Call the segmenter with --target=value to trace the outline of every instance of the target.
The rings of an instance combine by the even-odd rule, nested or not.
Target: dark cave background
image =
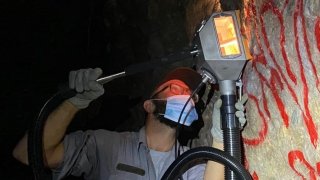
[[[102,67],[105,76],[121,72],[131,65],[157,60],[177,52],[190,49],[186,31],[185,19],[186,7],[191,0],[167,0],[163,1],[151,0],[129,0],[125,1],[107,0],[59,0],[35,1],[17,0],[17,1],[0,1],[0,76],[1,80],[0,103],[0,117],[1,121],[0,130],[0,179],[33,179],[31,168],[20,163],[14,159],[11,154],[15,145],[30,127],[32,122],[37,116],[44,103],[55,93],[66,85],[69,71],[84,68]],[[193,66],[193,60],[191,57],[181,61],[169,64],[157,65],[157,68],[115,80],[105,85],[105,94],[95,102],[87,109],[79,113],[68,129],[69,132],[79,129],[96,129],[101,128],[120,131],[127,130],[136,130],[143,125],[143,121],[136,121],[142,118],[140,102],[147,96],[154,82],[165,72],[169,69],[176,66]],[[226,6],[233,5],[232,1],[224,1]],[[196,126],[201,128],[201,123]]]

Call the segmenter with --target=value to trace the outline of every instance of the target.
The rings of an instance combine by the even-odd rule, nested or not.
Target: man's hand
[[[99,68],[92,69],[90,68],[88,69],[82,69],[75,71],[71,71],[69,74],[69,89],[73,89],[77,92],[76,96],[73,97],[69,99],[69,103],[70,102],[79,109],[83,109],[87,107],[88,107],[89,103],[94,100],[101,96],[104,92],[104,90],[103,86],[96,81],[101,74],[102,74],[102,70]]]
[[[214,107],[212,117],[212,124],[211,133],[214,140],[218,142],[223,142],[223,133],[221,129],[221,114],[220,109],[222,105],[222,101],[220,98],[214,103]],[[235,114],[238,118],[242,129],[246,122],[246,120],[244,112],[244,105],[247,101],[248,99],[248,95],[246,94],[245,93],[242,97],[241,101],[238,101],[235,105],[236,110],[237,110]]]

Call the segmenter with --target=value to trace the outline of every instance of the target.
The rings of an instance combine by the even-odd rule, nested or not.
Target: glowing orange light
[[[216,17],[213,19],[218,37],[219,43],[220,52],[222,57],[229,56],[234,56],[239,55],[241,54],[240,50],[237,36],[232,16],[219,16],[221,17]]]

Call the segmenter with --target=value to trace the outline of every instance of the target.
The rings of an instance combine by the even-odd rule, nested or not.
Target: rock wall
[[[319,138],[320,112],[320,88],[319,83],[320,59],[319,46],[320,28],[319,24],[320,6],[319,1],[301,0],[290,1],[286,0],[275,1],[263,0],[250,1],[246,2],[245,12],[246,16],[245,20],[251,32],[251,47],[253,59],[247,66],[244,73],[245,91],[249,94],[250,99],[247,105],[247,116],[248,122],[243,134],[247,166],[255,179],[318,179],[320,174]]]

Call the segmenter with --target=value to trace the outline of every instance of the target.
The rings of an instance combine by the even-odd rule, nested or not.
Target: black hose
[[[224,148],[225,152],[226,152],[239,161],[242,162],[241,141],[241,137],[240,128],[241,126],[238,119],[235,115],[236,111],[235,107],[236,99],[236,95],[221,95],[222,102],[221,113],[222,116],[221,120],[221,125],[223,133],[223,138]],[[225,176],[226,179],[231,180],[235,180],[235,174],[230,169],[226,167]]]
[[[60,105],[63,100],[73,97],[76,93],[75,91],[68,89],[67,89],[57,93],[53,96],[45,103],[40,112],[38,116],[34,121],[28,133],[28,160],[31,167],[32,168],[35,180],[43,180],[52,179],[48,169],[46,169],[44,163],[45,159],[43,153],[43,131],[45,123],[45,121],[51,112],[59,105]]]
[[[238,178],[244,180],[252,180],[251,176],[249,173],[238,160],[231,156],[225,152],[214,148],[212,147],[198,147],[189,150],[185,152],[174,161],[169,167],[165,173],[162,177],[161,180],[176,180],[182,174],[187,170],[189,169],[191,165],[198,161],[209,160],[215,161],[219,163],[223,164],[228,167],[234,172],[235,172]]]

